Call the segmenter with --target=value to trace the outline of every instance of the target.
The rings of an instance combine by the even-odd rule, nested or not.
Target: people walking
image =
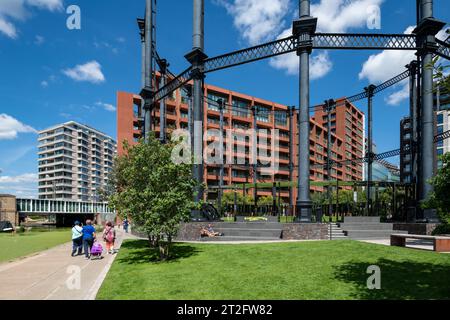
[[[126,217],[123,221],[123,227],[125,232],[128,233],[128,228],[129,224],[127,219]]]
[[[85,258],[88,259],[90,258],[90,252],[96,237],[96,231],[94,227],[92,225],[92,221],[87,219],[85,227],[84,225],[83,228],[83,245],[85,254]]]
[[[114,227],[110,221],[109,220],[106,224],[105,230],[103,232],[103,240],[105,241],[106,245],[106,249],[109,255],[114,253],[114,247],[116,236],[116,231],[114,228]]]
[[[79,221],[75,221],[74,226],[72,229],[72,240],[73,244],[72,251],[72,256],[73,258],[77,252],[77,256],[82,254],[83,240],[83,235],[82,228]]]

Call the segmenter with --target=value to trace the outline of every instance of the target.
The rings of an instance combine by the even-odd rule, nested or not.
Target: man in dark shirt
[[[92,225],[92,221],[87,219],[85,227],[84,225],[82,230],[83,234],[83,243],[86,260],[90,258],[90,252],[94,242],[95,237],[96,237],[95,233],[96,231],[94,227]]]

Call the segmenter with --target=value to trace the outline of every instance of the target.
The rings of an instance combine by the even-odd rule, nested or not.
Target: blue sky
[[[0,193],[9,192],[24,195],[35,195],[37,164],[37,137],[35,131],[70,120],[83,122],[116,138],[116,115],[114,111],[117,91],[140,92],[140,42],[135,19],[144,15],[144,0],[0,0],[0,116]],[[296,13],[297,0],[205,0],[205,45],[207,55],[213,56],[276,38],[289,28]],[[363,67],[371,55],[380,54],[374,51],[317,51],[312,56],[316,61],[311,89],[311,104],[318,104],[325,100],[358,93],[370,82],[379,83],[402,71],[407,52],[390,56],[388,52],[374,58]],[[319,16],[319,29],[328,32],[361,32],[402,33],[415,23],[414,0],[317,0],[313,2],[313,12]],[[298,76],[292,73],[294,61],[287,56],[275,61],[267,60],[207,75],[206,82],[287,105],[298,105]],[[159,54],[170,62],[170,69],[176,74],[189,66],[183,57],[191,49],[192,29],[192,1],[184,0],[158,0],[158,18],[157,45]],[[374,136],[379,152],[399,147],[399,120],[408,113],[407,100],[395,101],[395,105],[388,104],[389,95],[404,89],[401,85],[375,97]],[[360,9],[375,4],[381,7],[381,30],[369,30],[365,22],[367,13]],[[81,8],[81,30],[69,30],[66,26],[66,7],[74,4]],[[450,22],[450,4],[448,0],[435,0],[435,18]],[[361,110],[366,111],[365,101],[356,104]]]

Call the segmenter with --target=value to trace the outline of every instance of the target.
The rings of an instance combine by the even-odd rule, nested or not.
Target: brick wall
[[[313,240],[328,239],[328,224],[318,224],[314,223],[304,224],[292,223],[288,223],[283,225],[283,229],[282,236],[283,240]]]
[[[440,224],[432,223],[394,223],[393,227],[395,231],[396,230],[399,230],[408,231],[409,234],[426,235],[431,235],[432,231]]]

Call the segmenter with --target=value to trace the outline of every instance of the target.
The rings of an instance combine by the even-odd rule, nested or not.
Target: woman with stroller
[[[96,235],[96,231],[95,229],[92,225],[92,221],[87,219],[85,227],[84,225],[82,229],[83,235],[83,244],[85,253],[85,257],[86,259],[90,259],[90,252],[94,242]]]
[[[106,227],[104,231],[103,232],[103,240],[105,241],[106,245],[106,249],[109,255],[114,253],[114,245],[116,237],[116,232],[114,228],[114,227],[110,221],[109,220],[106,224]]]

